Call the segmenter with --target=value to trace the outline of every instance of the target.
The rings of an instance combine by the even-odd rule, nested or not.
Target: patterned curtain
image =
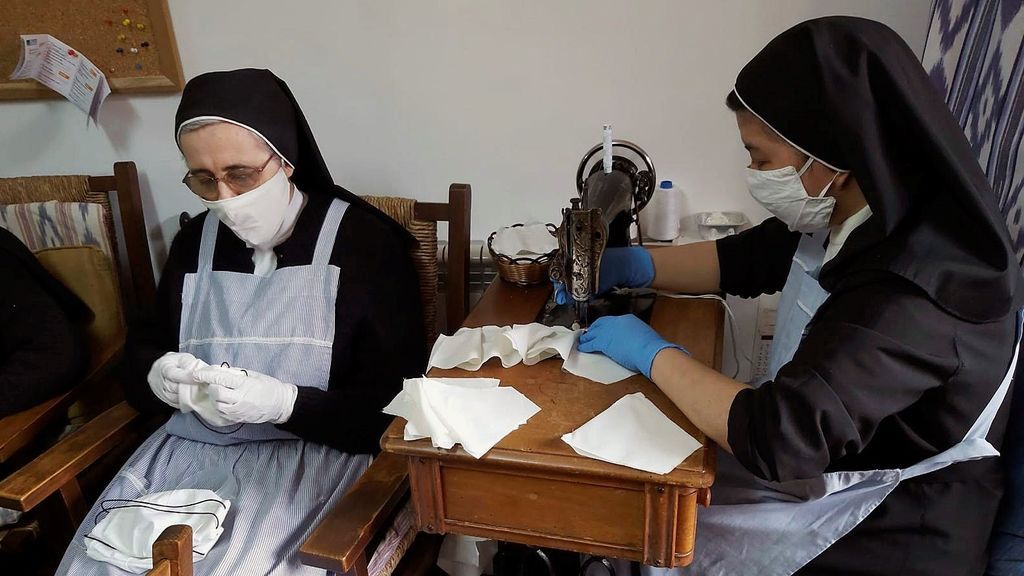
[[[1024,16],[1024,0],[935,0],[922,61],[934,82],[946,96],[946,101],[965,132],[997,196],[1000,209],[1005,218],[1020,262],[1024,263],[1024,227],[1022,223],[1024,179],[1024,148],[1020,145],[1024,132]]]

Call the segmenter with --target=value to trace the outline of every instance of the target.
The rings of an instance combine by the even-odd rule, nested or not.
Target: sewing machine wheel
[[[655,187],[655,183],[651,172],[647,170],[639,170],[635,163],[628,159],[620,156],[613,156],[613,170],[622,172],[628,175],[636,191],[635,196],[637,204],[637,211],[643,208],[649,201],[653,193]],[[589,176],[603,169],[601,163],[595,163],[590,171]],[[584,183],[584,192],[587,186]]]
[[[628,174],[634,186],[635,192],[635,215],[646,206],[652,196],[657,183],[656,171],[648,154],[636,144],[625,140],[613,140],[612,145],[613,150],[626,150],[632,152],[643,165],[642,171],[636,162],[625,156],[613,154],[612,165],[613,170]],[[577,190],[582,198],[587,177],[604,168],[599,154],[602,150],[602,144],[598,144],[589,150],[583,157],[577,171]],[[589,164],[591,169],[586,170]]]

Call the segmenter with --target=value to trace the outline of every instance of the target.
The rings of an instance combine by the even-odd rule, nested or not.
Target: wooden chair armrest
[[[21,511],[29,511],[56,491],[107,452],[129,432],[129,424],[137,417],[137,412],[125,402],[121,402],[98,416],[61,440],[38,457],[0,482],[0,506]]]
[[[301,561],[307,565],[343,573],[353,568],[360,559],[364,559],[365,549],[375,534],[387,528],[393,512],[408,492],[408,466],[406,458],[392,454],[381,453],[351,489],[328,514],[301,547],[299,553]]]
[[[36,438],[37,435],[51,423],[65,415],[66,409],[76,398],[79,390],[91,385],[96,381],[107,377],[122,357],[123,349],[117,349],[104,360],[79,384],[67,392],[21,412],[0,419],[0,463],[5,462]]]
[[[8,416],[0,420],[0,463],[7,461],[37,437],[40,432],[66,412],[67,407],[71,402],[72,390],[28,409]]]
[[[189,525],[172,525],[163,531],[152,546],[152,555],[154,567],[146,576],[193,576],[192,547],[192,531]]]

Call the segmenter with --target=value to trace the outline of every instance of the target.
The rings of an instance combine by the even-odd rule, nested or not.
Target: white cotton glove
[[[251,370],[209,366],[194,372],[195,381],[208,383],[208,394],[215,404],[217,412],[227,418],[240,423],[259,423],[268,422],[279,424],[286,422],[291,416],[297,396],[297,387],[293,384],[283,382],[273,377]]]
[[[147,380],[153,393],[162,401],[176,409],[180,409],[179,390],[180,385],[194,385],[193,371],[209,366],[205,362],[188,353],[174,352],[168,352],[154,362],[147,376]]]

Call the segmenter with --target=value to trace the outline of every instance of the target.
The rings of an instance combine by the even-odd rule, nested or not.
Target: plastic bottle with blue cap
[[[663,180],[654,192],[650,201],[640,213],[640,220],[641,232],[645,239],[660,241],[673,241],[680,235],[680,221],[683,215],[683,199],[681,189],[675,187],[671,180]]]

